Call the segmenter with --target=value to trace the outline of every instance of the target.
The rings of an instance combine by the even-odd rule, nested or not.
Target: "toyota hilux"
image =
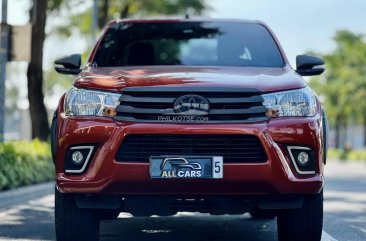
[[[266,24],[258,21],[199,19],[156,19],[134,20],[114,20],[105,27],[86,64],[81,69],[81,56],[77,54],[58,59],[55,68],[58,73],[76,75],[74,84],[61,98],[52,122],[51,146],[56,169],[55,211],[56,240],[98,240],[100,220],[117,218],[120,212],[127,212],[134,216],[173,215],[182,211],[209,213],[213,215],[250,213],[253,218],[277,218],[278,240],[283,241],[317,241],[321,240],[323,212],[323,169],[326,162],[327,120],[319,100],[302,77],[321,74],[324,70],[322,60],[314,56],[297,55],[296,68],[292,68],[276,37]]]

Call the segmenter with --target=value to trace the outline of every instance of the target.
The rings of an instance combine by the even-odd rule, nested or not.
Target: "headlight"
[[[262,95],[264,99],[263,104],[269,109],[269,113],[277,113],[271,116],[297,116],[301,117],[310,116],[315,116],[317,107],[315,97],[312,91],[308,87],[300,89],[280,92]]]
[[[116,107],[119,103],[120,94],[109,93],[107,92],[94,91],[83,89],[72,88],[67,92],[65,100],[65,109],[66,115],[87,116],[114,116]]]

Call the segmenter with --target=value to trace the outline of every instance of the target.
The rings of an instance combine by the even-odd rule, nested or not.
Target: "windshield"
[[[203,66],[238,66],[261,67],[284,67],[284,61],[278,48],[272,36],[264,26],[254,23],[230,22],[175,22],[153,22],[117,23],[110,27],[103,39],[96,53],[93,63],[98,67],[135,66],[174,65]]]

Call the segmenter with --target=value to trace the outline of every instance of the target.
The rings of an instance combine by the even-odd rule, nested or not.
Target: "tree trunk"
[[[130,6],[128,2],[123,9],[122,9],[120,17],[123,18],[127,18],[129,14],[129,10]]]
[[[30,20],[32,24],[31,57],[28,67],[27,73],[28,83],[28,96],[31,120],[32,132],[32,138],[38,138],[41,140],[48,140],[49,128],[48,117],[44,102],[43,85],[43,47],[45,35],[46,14],[47,6],[47,0],[33,0],[33,5],[30,14]]]
[[[97,26],[101,29],[106,25],[108,21],[109,13],[110,0],[103,0],[103,4],[100,12],[99,13],[98,18],[99,16],[98,25],[100,26]]]

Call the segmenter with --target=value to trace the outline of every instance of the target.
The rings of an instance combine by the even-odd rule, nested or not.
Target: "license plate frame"
[[[149,159],[149,171],[151,179],[223,179],[223,168],[224,168],[222,156],[151,156]]]

